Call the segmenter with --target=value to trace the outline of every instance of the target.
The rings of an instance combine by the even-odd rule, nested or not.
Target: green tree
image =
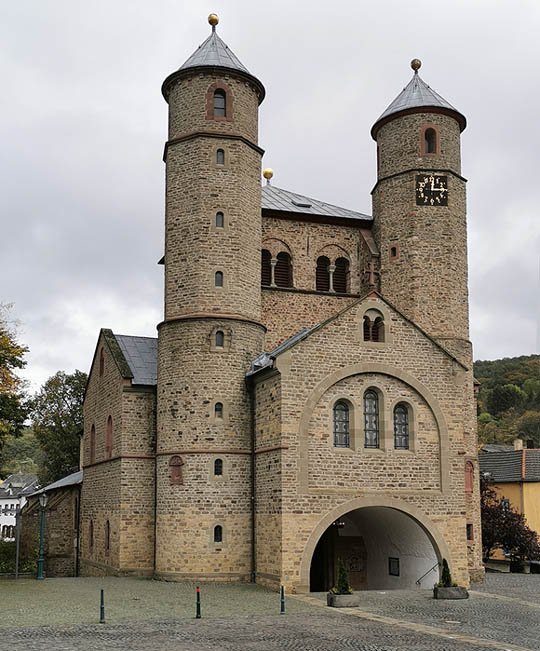
[[[4,478],[11,474],[19,472],[25,473],[37,473],[39,465],[42,460],[42,453],[33,432],[32,428],[26,427],[19,438],[8,434],[6,438],[3,450],[0,471],[0,477]]]
[[[21,434],[28,412],[24,390],[26,384],[17,374],[17,370],[22,369],[25,365],[24,355],[28,349],[18,343],[13,326],[8,317],[8,313],[11,306],[0,304],[0,454],[7,435],[17,436]]]
[[[47,380],[32,401],[32,420],[34,432],[44,456],[44,460],[38,473],[42,485],[55,481],[77,470],[79,466],[79,436],[83,426],[82,406],[87,377],[86,373],[76,370],[72,375],[59,371]]]
[[[519,437],[525,440],[533,440],[535,447],[540,447],[540,412],[529,410],[524,413],[517,421],[516,425],[518,434]]]
[[[495,386],[491,391],[487,399],[487,406],[489,413],[496,416],[501,413],[506,411],[511,408],[519,408],[524,404],[527,398],[527,394],[517,386],[514,384],[509,383],[501,386]]]

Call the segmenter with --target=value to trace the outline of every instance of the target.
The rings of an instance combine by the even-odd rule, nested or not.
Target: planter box
[[[433,591],[435,599],[465,599],[469,598],[469,594],[466,588],[458,586],[452,587],[434,587]]]
[[[343,595],[327,593],[327,605],[331,607],[342,608],[346,608],[358,606],[360,602],[360,598],[353,594],[349,594]]]

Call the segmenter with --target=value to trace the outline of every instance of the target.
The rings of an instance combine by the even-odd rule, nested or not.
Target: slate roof
[[[56,489],[74,485],[81,484],[83,480],[83,472],[84,471],[80,470],[67,476],[40,489],[30,494],[32,495],[36,495]]]
[[[337,217],[368,221],[372,221],[372,216],[324,202],[299,194],[282,189],[270,184],[267,184],[262,186],[262,209],[278,211],[294,212],[299,213],[313,215]]]
[[[495,483],[540,481],[540,449],[533,449],[513,450],[511,450],[479,455],[479,461],[480,471],[483,473],[489,473],[488,480]]]
[[[495,444],[486,444],[478,451],[481,453],[487,453],[502,452],[514,450],[514,447],[509,445]]]
[[[239,70],[251,75],[247,69],[219,36],[214,29],[210,35],[185,62],[179,69],[181,70],[203,66],[221,67],[230,69]]]
[[[38,479],[36,474],[31,473],[25,474],[18,472],[7,477],[0,485],[0,498],[3,497],[16,498],[28,492],[28,489],[35,490],[38,484]]]
[[[413,108],[428,108],[443,109],[451,111],[455,113],[462,131],[466,125],[466,118],[454,107],[450,103],[437,93],[419,76],[416,70],[412,79],[402,91],[391,103],[374,124],[371,133],[374,138],[379,123],[383,121],[390,116]]]
[[[132,379],[132,384],[145,385],[157,385],[157,338],[122,335],[115,334],[114,336],[129,367],[133,376]]]

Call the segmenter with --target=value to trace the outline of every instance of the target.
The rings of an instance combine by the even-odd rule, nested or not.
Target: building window
[[[473,464],[469,461],[465,461],[465,493],[473,493],[474,484],[473,480],[474,476],[474,469]]]
[[[510,503],[509,499],[504,498],[500,500],[500,506],[502,511],[506,513],[510,511]]]
[[[106,458],[110,458],[112,456],[113,436],[113,425],[112,418],[110,414],[107,420],[106,433],[106,445],[105,452]]]
[[[94,525],[93,520],[90,521],[89,530],[89,546],[90,550],[93,550],[94,542]]]
[[[473,524],[471,523],[467,523],[466,528],[467,541],[473,541],[474,539],[474,535]]]
[[[222,476],[223,474],[223,460],[219,458],[214,460],[214,475],[217,476]]]
[[[105,550],[107,554],[110,550],[110,524],[109,520],[106,521],[105,534]]]
[[[220,330],[218,330],[215,334],[215,346],[221,348],[225,347],[224,346],[224,332]]]
[[[214,415],[216,419],[222,420],[223,418],[223,403],[221,402],[216,402],[214,408]]]
[[[335,265],[335,270],[333,273],[333,288],[336,293],[347,293],[349,290],[349,261],[345,258],[341,257],[336,260]]]
[[[349,406],[343,401],[339,401],[334,406],[333,413],[334,447],[349,448],[350,446]]]
[[[170,485],[183,485],[183,475],[182,471],[183,461],[181,457],[175,454],[169,461],[170,475]]]
[[[90,449],[89,453],[90,459],[90,463],[94,463],[95,461],[96,440],[95,427],[94,425],[91,426],[90,437]]]
[[[272,281],[271,256],[270,251],[266,250],[262,250],[261,255],[261,285],[266,286],[270,286]]]
[[[329,273],[330,260],[325,256],[321,256],[317,259],[316,274],[316,290],[321,291],[329,291],[330,287],[330,271]]]
[[[214,530],[213,539],[215,543],[221,543],[223,540],[223,529],[221,525],[215,525]]]
[[[389,557],[388,560],[388,569],[389,575],[394,576],[400,576],[400,565],[399,558],[393,557]]]
[[[223,287],[223,283],[224,277],[223,272],[219,271],[215,271],[215,286],[218,287]]]
[[[217,212],[216,215],[216,228],[224,228],[224,213],[222,212]]]
[[[408,409],[407,405],[403,403],[399,403],[394,409],[394,445],[395,449],[409,449],[409,434]]]
[[[274,272],[274,283],[279,287],[292,287],[292,268],[290,255],[284,251],[277,254],[277,261]]]
[[[363,316],[363,337],[364,341],[379,342],[384,342],[384,321],[382,315],[376,310],[369,310],[369,312]]]
[[[364,448],[379,448],[379,415],[378,398],[377,393],[372,389],[368,389],[364,395]]]
[[[214,93],[214,100],[213,105],[214,117],[226,117],[226,95],[225,91],[221,89],[217,89]]]
[[[437,135],[435,129],[431,128],[427,128],[424,133],[424,153],[428,154],[432,153],[436,153],[437,147]]]
[[[225,153],[223,149],[219,148],[216,152],[216,164],[219,165],[224,165],[225,163]]]
[[[389,256],[390,260],[394,260],[398,258],[399,250],[398,252],[398,247],[396,244],[395,246],[391,246],[389,252]]]
[[[100,377],[103,376],[104,372],[104,357],[103,348],[100,349],[99,366],[99,375]]]

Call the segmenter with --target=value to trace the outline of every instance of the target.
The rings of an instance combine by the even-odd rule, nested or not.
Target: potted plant
[[[333,607],[341,608],[357,606],[359,603],[359,597],[353,594],[349,581],[347,570],[341,558],[338,558],[338,576],[337,585],[332,588],[327,595],[327,605]]]
[[[442,567],[442,572],[440,581],[434,586],[434,599],[465,599],[469,597],[469,594],[466,588],[459,586],[453,582],[447,561],[443,558]]]

